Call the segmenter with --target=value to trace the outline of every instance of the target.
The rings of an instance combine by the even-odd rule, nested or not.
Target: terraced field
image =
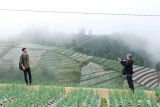
[[[123,86],[127,86],[128,85],[125,79],[124,80],[121,74],[122,67],[119,63],[119,62],[112,60],[108,60],[104,58],[89,56],[79,53],[75,52],[70,50],[71,51],[66,50],[68,51],[64,51],[62,54],[66,55],[77,61],[82,62],[81,58],[82,59],[86,59],[84,60],[89,63],[85,66],[81,68],[81,80],[80,84],[86,86],[92,86],[96,85],[102,87],[106,87],[104,86],[110,87],[114,87],[121,86],[123,83]],[[158,72],[154,69],[149,68],[139,67],[135,65],[134,68],[134,73],[133,78],[135,86],[135,87],[148,88],[155,88],[160,87],[160,73]]]
[[[139,67],[135,65],[133,69],[134,72],[133,79],[134,82],[136,87],[149,88],[153,88],[151,89],[155,88],[160,87],[160,76],[159,72],[158,72],[154,69],[149,68]],[[109,60],[107,62],[106,59],[94,58],[93,57],[93,61],[94,61],[106,67],[106,68],[121,72],[122,68],[122,67],[118,62]],[[126,78],[123,83],[124,83],[124,86],[127,86]]]
[[[60,53],[61,49],[52,49],[47,51],[43,54],[38,62],[36,68],[38,69],[35,71],[39,72],[40,69],[45,69],[49,74],[54,76],[56,80],[58,80],[60,82],[72,82],[74,81],[79,82],[80,78],[79,74],[80,72],[80,68],[81,64],[74,60],[70,58],[65,56]]]
[[[2,59],[3,56],[13,48],[17,45],[11,42],[1,42],[0,45],[0,58]]]
[[[90,56],[80,53],[72,51],[66,51],[68,50],[62,52],[63,55],[66,55],[75,60],[79,62],[83,62],[90,61],[92,58],[92,56]]]
[[[151,88],[151,89],[155,88],[160,87],[160,76],[159,72],[158,72],[154,69],[141,67],[135,66],[134,65],[134,70],[133,68],[134,72],[133,79],[135,83],[136,83],[147,88]]]
[[[32,66],[35,66],[38,61],[43,53],[47,51],[49,48],[44,47],[40,45],[29,44],[29,43],[25,45],[24,44],[22,45],[20,44],[13,48],[8,51],[3,57],[4,60],[12,60],[13,62],[16,66],[17,67],[18,65],[21,53],[22,53],[21,50],[23,47],[27,47],[28,48],[28,52],[30,55],[30,62]]]
[[[52,67],[54,65],[56,67],[62,67],[69,66],[73,66],[79,63],[76,63],[78,62],[71,60],[73,59],[68,58],[63,55],[62,55],[57,51],[61,51],[58,49],[53,49],[55,50],[50,50],[44,53],[40,59],[38,65],[39,66],[43,66]]]
[[[3,66],[8,66],[8,69],[6,69],[6,67],[2,70],[4,71],[0,73],[4,75],[4,72],[6,76],[7,75],[7,71],[11,69],[10,68],[14,71],[14,74],[8,73],[12,75],[10,77],[10,75],[5,78],[11,77],[16,79],[18,75],[19,77],[18,78],[21,78],[20,75],[22,76],[24,74],[20,74],[19,70],[18,69],[18,65],[21,53],[21,49],[24,47],[26,47],[30,56],[30,64],[32,69],[32,73],[35,81],[39,82],[43,80],[50,81],[63,82],[61,83],[68,82],[79,82],[80,80],[80,74],[79,76],[81,64],[78,62],[72,59],[61,54],[61,52],[64,50],[59,48],[53,47],[49,47],[35,44],[29,43],[24,43],[22,44],[18,44],[12,48],[9,48],[10,50],[7,51],[2,57],[3,61],[3,65],[1,68],[3,67]],[[8,48],[7,46],[8,45],[2,45],[6,48]],[[1,51],[3,51],[2,48]]]
[[[120,72],[119,71],[119,67],[117,72],[114,68],[117,68],[116,65],[119,65],[113,61],[109,61],[104,63],[100,60],[104,60],[105,59],[89,56],[87,56],[87,55],[72,51],[65,51],[61,54],[63,54],[70,57],[71,58],[79,62],[85,62],[89,63],[81,68],[81,73],[80,86],[91,86],[106,87],[120,87],[122,84],[122,77]]]
[[[118,87],[122,85],[121,83],[123,82],[119,80],[121,80],[121,76],[120,73],[119,73],[115,71],[109,70],[105,70],[103,69],[104,67],[98,64],[91,62],[89,64],[83,67],[82,66],[81,73],[81,80],[80,85],[85,86],[103,86],[103,87],[108,85],[108,87]]]
[[[112,60],[108,60],[104,58],[102,58],[90,56],[80,53],[73,51],[69,51],[61,48],[44,46],[30,43],[16,44],[7,42],[7,43],[0,44],[0,51],[1,59],[5,60],[2,65],[7,66],[14,64],[14,67],[18,68],[19,57],[20,57],[22,47],[26,47],[29,49],[31,66],[33,70],[33,74],[36,79],[40,78],[41,79],[46,79],[55,81],[56,80],[63,83],[66,82],[73,82],[80,83],[80,86],[84,86],[86,87],[90,86],[97,87],[104,87],[102,88],[109,87],[107,88],[112,87],[110,88],[117,87],[121,87],[123,83],[125,87],[127,84],[126,80],[123,81],[123,78],[121,74],[122,66],[116,61]],[[160,75],[155,69],[147,68],[136,66],[134,66],[134,72],[133,79],[136,87],[149,88],[153,89],[154,88],[160,87]]]

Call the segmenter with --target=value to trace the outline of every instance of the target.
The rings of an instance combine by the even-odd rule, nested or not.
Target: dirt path
[[[68,93],[72,91],[72,90],[76,90],[80,89],[85,90],[93,90],[93,91],[98,93],[101,97],[105,98],[108,97],[109,93],[113,91],[120,91],[124,92],[129,90],[125,89],[113,89],[99,88],[87,88],[73,87],[64,87],[65,91]],[[144,91],[147,96],[155,96],[155,91],[145,91],[147,90]],[[42,87],[42,85],[33,85],[35,86],[30,86],[28,87],[35,88]],[[3,86],[14,85],[16,84],[0,84],[0,86]],[[55,87],[57,86],[50,86],[44,85],[44,87]],[[22,86],[20,85],[25,86],[22,84],[17,84],[17,86]],[[58,88],[58,86],[56,87]]]
[[[81,89],[88,90],[92,90],[98,93],[101,97],[105,98],[108,97],[109,93],[113,91],[119,91],[124,92],[129,90],[125,89],[112,89],[98,88],[83,88]],[[66,92],[71,92],[73,90],[80,89],[82,88],[76,87],[65,87]],[[145,94],[148,96],[155,96],[155,91],[145,91]]]

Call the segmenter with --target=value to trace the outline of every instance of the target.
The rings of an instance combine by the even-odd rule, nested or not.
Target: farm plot
[[[36,67],[37,68],[36,71],[38,72],[42,72],[40,71],[44,72],[45,70],[45,74],[49,74],[45,77],[53,78],[59,82],[63,82],[61,83],[67,82],[71,82],[75,81],[79,83],[80,77],[80,72],[81,64],[67,56],[64,55],[59,52],[60,51],[62,50],[56,49],[52,50],[49,50],[43,54],[38,62],[38,63]],[[44,74],[43,77],[45,76]]]
[[[15,44],[6,42],[2,42],[1,44],[0,42],[0,58],[1,58],[9,51],[17,45]]]
[[[157,96],[152,96],[148,97],[144,92],[144,90],[139,90],[141,89],[137,90],[136,90],[134,95],[132,92],[129,91],[123,92],[114,91],[116,92],[110,92],[109,96],[106,99],[106,106],[109,107],[159,107],[160,105],[158,99],[157,101]]]
[[[67,51],[63,51],[62,54],[68,56],[73,59],[79,62],[83,62],[90,61],[92,58],[92,56],[88,56],[88,55],[77,52],[70,50],[72,51],[65,50]]]
[[[100,65],[93,62],[90,62],[89,64],[81,68],[81,80],[80,85],[83,86],[100,86],[98,87],[104,86],[102,87],[107,86],[115,86],[119,85],[119,87],[122,83],[121,77],[120,73],[115,71],[109,70],[104,70],[104,67]]]
[[[14,62],[14,64],[18,65],[21,53],[21,48],[14,48],[12,49],[7,53],[3,56],[3,59],[8,60],[13,60]],[[30,52],[28,52],[30,56],[30,61],[31,65],[36,65],[36,64],[40,58],[41,56],[46,50],[42,49],[36,49],[33,48],[28,50]]]
[[[160,90],[158,89],[157,89],[155,94],[154,91],[145,91],[140,89],[136,89],[134,95],[131,91],[122,89],[111,89],[93,88],[89,88],[71,87],[67,87],[47,86],[42,85],[40,86],[27,86],[19,84],[15,85],[11,84],[1,84],[0,87],[0,107],[159,107],[160,99]]]
[[[134,73],[133,76],[133,80],[134,82],[143,86],[147,88],[157,88],[159,86],[160,82],[159,73],[154,69],[141,67],[135,66],[134,70],[133,68]]]
[[[75,61],[74,61],[71,59],[57,52],[59,50],[50,50],[52,51],[47,51],[40,59],[39,64],[38,62],[38,66],[42,66],[53,67],[53,65],[56,67],[62,67],[69,66],[73,66],[79,64]]]
[[[135,65],[133,67],[134,74],[133,75],[133,80],[137,85],[138,86],[149,88],[152,88],[153,89],[158,87],[160,83],[160,78],[158,77],[160,77],[156,70],[151,68],[140,67]],[[93,57],[92,61],[104,66],[105,67],[108,69],[113,69],[111,70],[118,71],[120,73],[121,73],[122,67],[117,61],[109,60],[107,60],[104,58]]]
[[[15,85],[12,85],[8,86],[1,86],[0,89],[0,107],[41,107],[48,106],[48,107],[52,105],[57,105],[55,104],[59,102],[57,101],[61,101],[62,98],[63,100],[64,94],[64,89],[62,88],[57,88],[51,87],[53,88],[45,87],[28,87],[20,85],[20,86]]]
[[[118,61],[114,60],[108,60],[104,58],[94,57],[93,56],[92,61],[103,66],[107,69],[109,69],[119,72],[121,72],[122,68],[122,67],[119,63]]]
[[[101,97],[99,97],[99,95],[94,92],[90,90],[83,90],[79,89],[81,90],[74,90],[70,92],[64,100],[57,105],[57,107],[101,107]]]

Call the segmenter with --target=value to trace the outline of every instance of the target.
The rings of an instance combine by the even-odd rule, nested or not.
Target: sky
[[[107,34],[115,32],[126,33],[126,32],[131,33],[139,34],[140,35],[144,33],[149,30],[151,33],[156,31],[159,29],[160,25],[160,17],[147,17],[125,16],[115,16],[93,15],[85,15],[65,14],[43,13],[21,12],[0,11],[0,34],[8,35],[9,36],[13,36],[13,35],[23,31],[23,30],[33,28],[46,28],[51,30],[69,32],[74,32],[78,30],[79,29],[84,28],[87,30],[92,30],[93,33],[103,34]],[[160,14],[160,1],[158,0],[0,0],[0,8],[3,9],[25,9],[30,10],[28,9],[37,10],[44,10],[63,11],[67,11],[94,12],[117,13],[122,13],[145,14]]]
[[[72,32],[77,32],[79,29],[84,28],[88,31],[91,30],[95,34],[111,34],[118,33],[123,34],[128,36],[127,38],[135,36],[146,41],[147,43],[147,51],[155,56],[160,53],[160,49],[158,48],[160,39],[160,17],[155,17],[123,16],[115,16],[93,15],[71,14],[64,14],[44,13],[22,12],[0,11],[0,39],[6,39],[14,37],[22,32],[32,29],[32,30],[37,29],[45,29],[50,31],[65,32],[71,33]],[[129,13],[134,14],[160,14],[160,0],[0,0],[0,9],[11,9],[42,10],[61,11],[90,12],[95,13],[93,12],[115,13],[125,14]],[[128,39],[129,42],[133,40]]]

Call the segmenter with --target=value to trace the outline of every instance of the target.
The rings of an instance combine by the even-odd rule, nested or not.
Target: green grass
[[[57,81],[52,81],[54,80],[50,81],[46,81],[36,80],[38,81],[33,81],[33,85],[37,85],[50,86],[66,87],[79,87],[79,83],[75,82],[71,82],[67,83],[69,82],[60,83]],[[7,84],[20,85],[24,85],[25,83],[24,79],[23,81],[15,81],[8,79],[9,80],[4,79],[2,80],[0,80],[0,84]]]

